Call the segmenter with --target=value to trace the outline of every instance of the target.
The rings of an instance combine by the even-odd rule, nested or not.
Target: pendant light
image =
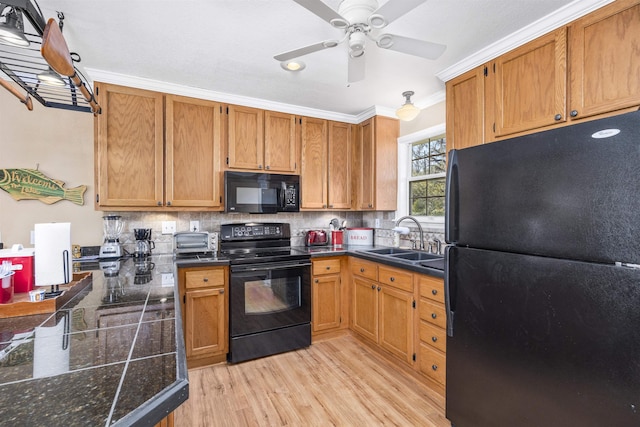
[[[410,97],[415,93],[412,91],[406,91],[401,94],[405,97],[405,103],[400,108],[396,110],[396,115],[400,120],[407,121],[411,121],[417,117],[421,110],[412,104]]]
[[[60,76],[60,75],[55,72],[49,67],[48,69],[42,72],[37,75],[38,80],[43,83],[54,86],[65,86],[66,84],[64,80]]]
[[[31,45],[24,33],[24,25],[21,11],[18,10],[12,6],[7,6],[2,10],[0,10],[0,19],[4,18],[4,22],[0,22],[0,43],[9,44],[11,45],[25,47]]]

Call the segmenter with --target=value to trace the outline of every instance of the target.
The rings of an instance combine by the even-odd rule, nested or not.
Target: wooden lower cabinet
[[[419,341],[417,358],[419,372],[426,376],[437,390],[444,395],[446,383],[446,313],[444,303],[444,280],[430,276],[415,275],[415,283],[419,290]]]
[[[345,308],[348,298],[343,295],[344,292],[342,284],[342,271],[345,270],[341,265],[346,262],[346,257],[331,257],[312,260],[312,335],[316,336],[323,333],[334,332],[347,327],[348,323],[342,321],[346,319]]]
[[[178,279],[180,295],[182,302],[182,313],[187,361],[188,368],[208,365],[226,360],[226,355],[228,351],[228,267],[191,267],[178,269]]]
[[[353,297],[351,326],[353,331],[377,344],[382,348],[409,364],[413,364],[414,350],[414,308],[413,275],[403,270],[375,264],[367,261],[355,260],[351,265]]]
[[[170,412],[165,418],[155,425],[155,427],[174,427],[174,412]]]

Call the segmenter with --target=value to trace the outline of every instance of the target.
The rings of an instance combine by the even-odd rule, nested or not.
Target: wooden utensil
[[[25,104],[29,111],[33,110],[33,105],[31,97],[27,94],[23,95],[12,85],[4,80],[5,79],[0,78],[0,85],[6,89],[19,99],[23,104]]]
[[[60,29],[54,18],[50,18],[47,23],[44,30],[41,51],[43,57],[51,67],[55,71],[59,74],[69,77],[73,83],[80,91],[90,106],[94,115],[100,114],[101,108],[91,92],[77,74],[68,47]]]

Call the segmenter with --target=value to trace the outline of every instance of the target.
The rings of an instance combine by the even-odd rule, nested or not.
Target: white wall
[[[94,185],[93,146],[93,117],[90,113],[76,112],[44,107],[33,99],[34,109],[30,111],[16,98],[4,89],[0,87],[0,169],[23,168],[38,169],[50,178],[65,182],[65,188],[69,189],[81,185],[87,185],[83,206],[79,206],[66,200],[62,200],[51,205],[47,205],[37,200],[14,200],[7,192],[0,190],[0,226],[1,240],[6,247],[16,243],[21,243],[26,247],[30,247],[30,233],[35,223],[48,222],[72,222],[72,243],[83,245],[100,244],[102,237],[102,213],[93,210]]]

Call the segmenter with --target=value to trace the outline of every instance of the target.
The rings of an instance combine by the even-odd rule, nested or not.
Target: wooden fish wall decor
[[[78,205],[83,205],[84,201],[83,197],[87,187],[84,185],[69,189],[64,188],[65,183],[61,181],[49,178],[37,169],[0,169],[0,188],[8,193],[13,199],[18,200],[35,199],[47,204],[52,204],[64,199],[72,202]]]

